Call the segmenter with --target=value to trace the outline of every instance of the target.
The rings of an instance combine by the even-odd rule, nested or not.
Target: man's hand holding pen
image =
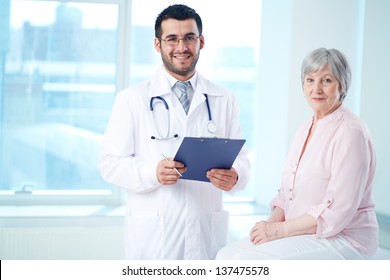
[[[186,171],[186,169],[183,163],[177,162],[172,160],[172,158],[168,158],[163,155],[163,159],[158,163],[156,171],[157,178],[160,183],[164,185],[171,185],[176,183],[178,179],[183,175],[180,175]]]

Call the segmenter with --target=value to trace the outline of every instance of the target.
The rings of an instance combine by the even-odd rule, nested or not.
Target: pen
[[[174,166],[173,168],[177,174],[181,177],[182,177],[182,175]],[[163,153],[162,156],[166,161],[170,161],[169,160]]]

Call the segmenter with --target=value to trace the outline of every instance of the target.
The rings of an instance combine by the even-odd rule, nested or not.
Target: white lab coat
[[[159,183],[156,176],[156,167],[163,155],[173,158],[184,136],[205,137],[241,138],[238,104],[233,95],[218,87],[198,74],[197,83],[188,114],[186,115],[178,99],[172,92],[165,70],[161,67],[149,80],[133,87],[125,89],[116,96],[111,116],[103,138],[99,166],[102,177],[108,182],[127,189],[128,193],[125,222],[125,250],[127,259],[214,259],[219,249],[225,245],[227,236],[229,213],[223,210],[222,199],[222,191],[208,183],[180,179],[175,185],[164,186]],[[169,105],[170,119],[170,137],[177,133],[179,137],[169,140],[152,140],[151,136],[158,136],[152,113],[149,108],[150,100],[152,96],[162,96]],[[247,157],[247,151],[244,146],[233,166],[240,176],[231,193],[244,188],[249,178],[249,161]],[[161,102],[156,102],[154,108],[157,126],[163,127],[162,134],[166,134],[166,126],[168,121],[167,112]],[[207,132],[208,114],[203,92],[208,94],[212,118],[219,128],[215,136]]]

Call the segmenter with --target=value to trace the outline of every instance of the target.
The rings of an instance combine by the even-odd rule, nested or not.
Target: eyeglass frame
[[[157,38],[161,41],[164,41],[166,45],[171,46],[175,46],[179,44],[180,40],[182,40],[184,44],[188,44],[190,45],[195,44],[200,37],[204,37],[201,34],[197,36],[198,35],[192,34],[187,34],[180,38],[179,36],[173,35],[167,36],[165,39],[161,38]],[[194,41],[193,42],[189,42],[185,40],[189,38],[187,37],[194,37]],[[175,41],[171,43],[170,43],[166,41],[170,39],[175,39]]]

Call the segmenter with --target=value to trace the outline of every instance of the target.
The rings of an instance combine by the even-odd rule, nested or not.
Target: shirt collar
[[[169,74],[164,67],[164,71],[171,86],[172,89],[174,85],[175,85],[178,80]],[[198,74],[196,71],[193,76],[188,80],[191,84],[192,88],[195,89],[197,84],[197,80]]]
[[[325,125],[329,123],[333,123],[333,121],[341,116],[342,116],[343,112],[344,112],[344,108],[342,104],[341,104],[339,108],[338,108],[330,114],[325,116],[325,117],[319,120],[318,121],[317,126],[321,126]]]
[[[177,81],[177,80],[166,71],[164,66],[162,65],[157,71],[151,78],[151,89],[149,93],[148,93],[150,97],[161,96],[168,94],[172,92],[172,88]],[[202,77],[202,75],[196,71],[192,77],[189,80],[192,86],[191,95],[196,94],[207,94],[211,96],[222,96],[221,90],[217,87],[210,81]],[[166,80],[162,82],[161,79],[165,74]]]

